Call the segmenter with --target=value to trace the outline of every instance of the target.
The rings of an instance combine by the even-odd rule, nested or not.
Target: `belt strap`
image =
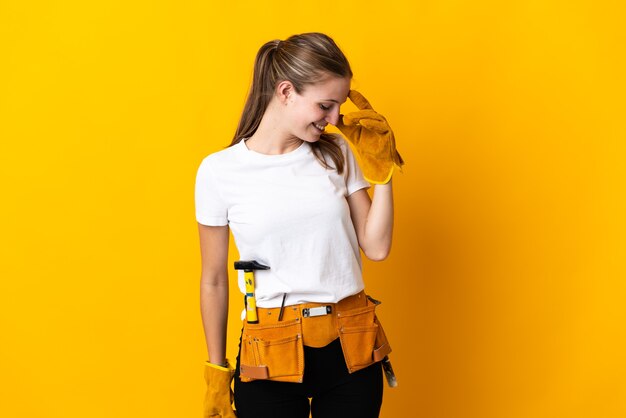
[[[280,321],[291,320],[298,318],[312,318],[318,316],[366,306],[366,295],[364,289],[362,291],[354,295],[349,296],[336,303],[303,303],[294,305],[290,305],[277,308],[265,308],[257,307],[257,311],[260,324],[266,323],[268,324]]]

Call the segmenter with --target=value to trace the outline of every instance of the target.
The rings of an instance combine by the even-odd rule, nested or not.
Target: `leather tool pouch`
[[[382,359],[392,351],[381,324],[375,314],[375,309],[380,302],[373,299],[367,296],[365,306],[355,308],[337,312],[337,325],[342,348],[347,366],[350,373],[364,368]]]
[[[301,318],[296,318],[292,320],[268,324],[249,324],[245,320],[243,329],[240,356],[240,375],[241,381],[246,382],[259,379],[289,382],[302,382],[304,367],[304,354]]]

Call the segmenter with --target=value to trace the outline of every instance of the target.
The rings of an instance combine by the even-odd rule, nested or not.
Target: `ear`
[[[287,104],[290,96],[294,91],[294,87],[291,82],[287,80],[283,80],[277,85],[276,90],[276,94],[281,104]]]

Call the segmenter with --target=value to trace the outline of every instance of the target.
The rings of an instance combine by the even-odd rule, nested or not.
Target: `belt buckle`
[[[332,313],[332,306],[330,305],[325,305],[327,306],[323,306],[311,308],[303,308],[302,311],[302,316],[305,318],[310,317],[321,316],[326,315]]]

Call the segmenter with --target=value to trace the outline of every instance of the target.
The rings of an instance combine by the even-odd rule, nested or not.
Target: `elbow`
[[[385,247],[387,248],[382,248],[374,250],[366,251],[364,251],[365,254],[367,258],[373,261],[381,261],[385,260],[388,256],[390,252],[390,247]]]
[[[223,271],[203,271],[200,280],[201,288],[206,289],[212,289],[224,287],[228,287],[228,274],[225,270]]]

